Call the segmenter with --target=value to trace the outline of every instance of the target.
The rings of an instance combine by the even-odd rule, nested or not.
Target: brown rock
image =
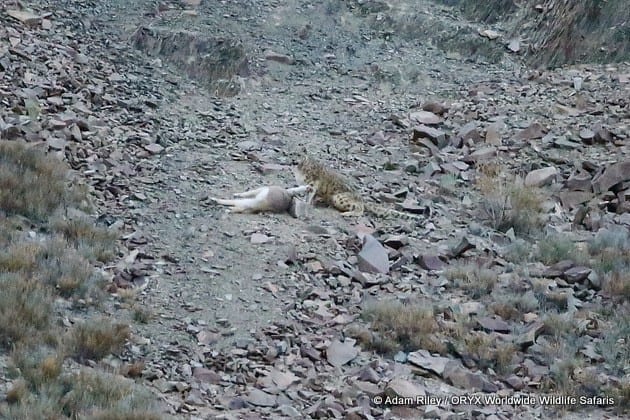
[[[435,102],[428,102],[424,104],[423,104],[422,108],[424,111],[428,111],[434,113],[438,115],[442,115],[448,111],[449,107],[443,104],[442,104]]]
[[[257,388],[253,388],[245,398],[246,401],[256,406],[265,407],[272,407],[276,405],[276,396],[267,393]]]
[[[193,377],[200,381],[212,384],[219,384],[221,381],[221,376],[217,373],[209,369],[201,367],[198,367],[193,370]]]
[[[470,139],[474,143],[478,143],[481,139],[481,135],[478,129],[476,121],[471,121],[460,128],[458,135],[460,137],[465,141]]]
[[[543,137],[545,133],[543,128],[541,124],[537,122],[534,122],[528,127],[524,129],[520,132],[516,134],[515,138],[518,140],[524,140],[539,139]]]
[[[476,150],[464,158],[464,162],[471,163],[482,162],[488,160],[497,155],[497,149],[493,146],[487,146],[489,147],[484,147]]]
[[[435,255],[430,255],[422,254],[418,259],[418,264],[424,269],[430,271],[435,271],[440,270],[444,267],[445,263],[441,260],[439,256]]]
[[[498,386],[488,380],[486,376],[478,372],[472,372],[463,366],[456,362],[451,362],[446,367],[444,373],[443,378],[447,380],[454,386],[471,391],[496,392],[499,388]]]
[[[346,338],[344,342],[335,339],[328,347],[326,350],[327,361],[334,367],[340,367],[354,359],[359,353],[359,349],[355,345],[355,340]]]
[[[593,191],[598,194],[607,191],[615,185],[625,181],[630,180],[630,161],[625,161],[616,163],[607,167],[601,175],[595,177],[592,182]]]
[[[592,191],[591,186],[591,176],[588,172],[581,171],[580,172],[572,174],[567,180],[565,184],[566,188],[575,191]]]
[[[526,176],[524,182],[525,186],[540,187],[549,183],[557,176],[558,172],[555,167],[546,167],[529,172]]]
[[[368,273],[381,273],[385,274],[389,272],[390,266],[387,251],[381,244],[380,242],[371,235],[365,235],[363,247],[357,257],[358,261],[358,267],[360,271]]]
[[[412,128],[412,141],[422,138],[427,138],[435,140],[437,142],[442,142],[446,139],[446,134],[442,131],[438,129],[424,125],[419,125]]]
[[[502,333],[507,333],[511,332],[511,328],[509,324],[503,320],[497,317],[493,318],[494,317],[482,317],[477,319],[477,323],[486,330],[490,331],[494,331]]]
[[[422,368],[428,371],[430,371],[440,376],[444,373],[445,366],[452,360],[449,358],[431,355],[428,351],[424,350],[417,350],[419,351],[408,353],[408,362],[414,365]]]
[[[41,16],[32,13],[27,11],[19,10],[7,10],[6,13],[9,16],[29,26],[33,26],[38,24],[42,18]]]
[[[545,324],[541,321],[536,321],[528,327],[526,331],[519,336],[515,341],[516,344],[520,346],[523,350],[529,347],[534,344],[537,337],[543,332],[545,328]]]
[[[436,125],[442,122],[442,118],[432,112],[426,111],[414,111],[409,114],[409,119],[413,122],[421,124],[432,125]]]
[[[276,53],[272,51],[267,51],[265,54],[265,58],[266,60],[278,62],[284,64],[290,65],[294,64],[294,59],[288,55]]]
[[[563,274],[562,278],[571,284],[583,281],[588,278],[589,274],[592,272],[591,268],[582,266],[578,266],[567,269]]]
[[[485,142],[490,145],[495,146],[500,146],[502,142],[501,141],[500,127],[503,125],[495,122],[491,124],[486,127]]]
[[[419,385],[407,380],[400,378],[393,378],[388,384],[385,389],[385,394],[392,397],[413,398],[417,396],[425,396],[426,392],[425,388]]]
[[[562,204],[562,206],[568,209],[572,209],[576,208],[582,204],[587,202],[593,197],[593,193],[582,191],[563,191],[557,194]]]

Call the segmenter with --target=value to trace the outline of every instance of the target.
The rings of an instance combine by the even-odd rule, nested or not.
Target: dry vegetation
[[[533,235],[539,232],[545,223],[542,213],[542,206],[544,199],[543,191],[539,188],[529,187],[524,186],[522,180],[514,176],[509,176],[499,164],[486,164],[479,167],[480,174],[477,180],[476,184],[482,196],[480,205],[481,217],[494,229],[505,232],[512,228],[516,235]]]
[[[85,208],[85,190],[70,186],[66,166],[60,161],[18,142],[2,141],[0,145],[0,303],[0,349],[6,353],[11,351],[9,373],[13,380],[4,402],[0,402],[0,418],[62,418],[145,419],[160,418],[151,411],[153,397],[120,376],[86,368],[79,370],[71,361],[70,356],[80,362],[98,361],[109,354],[121,352],[129,335],[129,326],[102,317],[87,320],[65,330],[55,317],[64,312],[57,305],[60,298],[92,308],[91,312],[96,311],[102,297],[100,278],[93,266],[115,258],[117,233],[95,225],[87,216],[75,219],[63,218],[67,208]]]
[[[438,324],[435,318],[431,304],[423,302],[404,304],[397,301],[381,301],[366,305],[362,313],[362,318],[370,323],[373,334],[355,334],[367,347],[384,354],[392,354],[398,351],[414,351],[420,348],[439,353],[444,353],[446,349],[445,345],[436,334],[438,330]]]

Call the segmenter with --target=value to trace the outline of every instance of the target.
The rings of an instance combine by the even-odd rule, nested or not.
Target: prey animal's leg
[[[312,190],[312,188],[308,185],[301,185],[301,186],[290,188],[289,187],[286,191],[291,195],[295,195]]]
[[[235,192],[234,197],[245,198],[254,197],[264,190],[267,187],[261,187],[259,188],[258,188],[240,193],[236,193]]]
[[[259,197],[252,198],[225,199],[216,199],[215,201],[219,204],[223,205],[230,206],[232,211],[237,212],[242,212],[254,210],[258,210],[261,201]]]

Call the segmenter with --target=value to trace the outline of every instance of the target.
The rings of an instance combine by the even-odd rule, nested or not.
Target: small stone
[[[393,378],[387,385],[385,389],[385,394],[389,396],[396,397],[407,398],[415,398],[419,396],[426,396],[426,389],[420,385],[404,379],[400,378]]]
[[[546,167],[529,172],[526,176],[524,182],[525,186],[534,187],[540,187],[545,185],[551,182],[557,176],[558,172],[555,167]]]
[[[440,257],[436,255],[432,255],[422,254],[418,259],[418,264],[424,269],[430,271],[435,271],[443,269],[445,264],[440,258]]]
[[[276,396],[272,395],[261,390],[256,388],[252,388],[245,399],[246,401],[256,406],[265,407],[272,407],[276,405]]]
[[[442,115],[448,111],[449,107],[443,104],[435,102],[428,102],[424,104],[423,104],[422,108],[424,111],[428,111],[438,115]]]
[[[543,137],[545,133],[543,128],[540,123],[534,122],[529,126],[518,133],[515,138],[518,140],[526,140],[539,139]]]
[[[579,135],[580,139],[585,143],[588,144],[592,144],[594,140],[595,134],[593,131],[587,128],[583,128],[585,129],[580,130]]]
[[[509,324],[501,319],[497,318],[487,317],[482,317],[477,319],[477,323],[483,328],[489,331],[494,331],[502,333],[507,333],[511,332],[511,328]]]
[[[435,356],[431,355],[428,351],[424,350],[417,350],[419,351],[408,353],[408,362],[416,366],[417,366],[441,376],[443,373],[446,366],[452,360],[449,358],[439,356]]]
[[[258,233],[253,233],[250,238],[250,242],[253,244],[261,244],[269,242],[271,239],[270,237],[264,234]]]
[[[626,161],[618,162],[607,167],[601,175],[595,177],[592,182],[593,191],[598,194],[607,191],[615,185],[625,181],[630,180],[630,160]]]
[[[365,235],[363,247],[357,257],[358,261],[358,267],[360,271],[368,273],[381,273],[385,274],[388,273],[390,268],[388,255],[386,250],[378,240],[371,235]]]
[[[416,123],[430,125],[436,125],[442,122],[442,118],[432,112],[426,111],[416,111],[409,114],[409,119]]]
[[[145,150],[146,150],[152,154],[157,154],[161,153],[164,149],[165,148],[156,143],[152,143],[143,146]]]
[[[291,57],[287,55],[278,53],[271,51],[267,51],[265,54],[265,59],[270,61],[274,61],[280,63],[290,65],[294,64],[294,59]]]
[[[334,367],[340,367],[354,359],[359,353],[359,349],[355,345],[355,340],[346,338],[344,342],[337,340],[332,341],[326,350],[327,361]]]
[[[571,268],[567,270],[563,273],[562,278],[566,280],[570,284],[581,282],[586,279],[587,279],[591,272],[592,272],[591,268],[582,266],[577,266]]]

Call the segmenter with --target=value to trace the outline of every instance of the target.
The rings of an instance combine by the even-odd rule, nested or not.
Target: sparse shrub
[[[585,259],[579,252],[574,242],[565,235],[559,234],[551,234],[542,239],[538,243],[538,259],[545,264],[550,265],[564,260],[581,261]]]
[[[74,418],[82,415],[91,418],[114,419],[118,418],[131,419],[146,417],[133,417],[141,414],[155,419],[149,410],[152,405],[152,396],[149,391],[136,386],[133,381],[120,376],[99,372],[84,370],[77,374],[67,376],[63,382],[64,388],[69,389],[60,402],[63,406],[63,413]]]
[[[69,353],[75,357],[78,361],[93,360],[99,360],[111,353],[115,353],[120,352],[130,333],[128,326],[123,324],[114,324],[105,318],[101,319],[89,320],[82,324],[77,325],[72,332],[70,342]]]
[[[384,353],[392,353],[399,350],[406,351],[414,351],[420,349],[425,349],[432,352],[442,353],[446,351],[445,344],[435,336],[438,326],[430,304],[422,303],[404,304],[397,301],[382,301],[367,305],[362,312],[363,319],[369,321],[374,334],[370,346]]]
[[[19,274],[11,273],[0,273],[0,347],[7,347],[13,344],[29,338],[39,332],[49,331],[51,326],[50,317],[52,310],[52,298],[48,289],[38,281],[31,280]]]
[[[561,314],[553,313],[547,313],[543,320],[547,334],[553,337],[560,338],[565,338],[575,331],[576,327],[573,318],[569,315],[565,313]]]
[[[106,228],[97,226],[90,220],[86,218],[77,218],[72,220],[57,219],[52,225],[53,230],[60,233],[86,258],[92,261],[108,262],[112,260],[115,256],[117,233]]]
[[[11,387],[7,392],[6,397],[6,401],[11,404],[19,403],[21,401],[25,400],[26,396],[29,394],[28,385],[26,381],[22,379],[17,379],[12,383]]]
[[[85,296],[91,286],[98,280],[98,276],[91,264],[76,252],[74,249],[65,247],[62,241],[48,241],[41,251],[38,256],[38,275],[44,283],[48,284],[56,290],[61,296],[68,297],[77,295],[80,296]]]
[[[140,305],[134,305],[133,310],[133,317],[134,321],[135,321],[142,324],[147,324],[152,317],[153,314],[152,314],[151,310]]]
[[[11,353],[11,364],[12,370],[19,373],[28,383],[33,390],[37,390],[41,389],[43,385],[56,381],[62,372],[63,355],[55,348],[41,344],[27,343],[29,344],[17,346]]]
[[[531,261],[533,259],[532,250],[532,245],[524,240],[519,238],[516,239],[516,240],[507,246],[504,257],[507,261],[518,264]]]
[[[444,272],[447,279],[454,282],[455,286],[460,288],[469,293],[474,299],[490,293],[493,289],[498,279],[498,274],[491,269],[481,267],[477,264],[473,263],[464,264],[451,266]]]
[[[489,305],[489,309],[494,313],[506,320],[521,320],[523,315],[524,314],[539,309],[539,302],[532,290],[519,294],[512,293],[508,294],[501,294],[497,296],[493,296],[493,302]]]
[[[630,237],[628,232],[624,227],[614,231],[606,230],[601,231],[589,242],[588,246],[589,254],[595,258],[594,267],[599,273],[626,272],[630,271]]]
[[[497,344],[496,348],[494,352],[495,368],[499,374],[507,374],[512,373],[514,356],[517,354],[517,348],[515,344],[508,342]]]
[[[628,413],[630,410],[630,378],[626,377],[620,381],[619,385],[615,387],[611,387],[604,393],[612,396],[615,400],[616,407],[616,411],[621,414],[622,413]]]
[[[0,272],[17,272],[30,273],[34,271],[37,266],[37,258],[41,248],[39,244],[31,242],[18,242],[12,244],[0,252]]]
[[[610,296],[614,301],[623,302],[630,301],[630,272],[625,270],[621,272],[617,271],[605,274],[602,280],[602,290]]]
[[[597,343],[597,348],[611,370],[616,374],[622,375],[628,373],[628,368],[630,365],[630,313],[627,306],[619,307],[618,313],[613,315],[611,327],[604,336],[602,340]]]
[[[516,234],[532,234],[538,232],[544,223],[542,213],[543,193],[539,188],[525,187],[519,179],[508,180],[500,168],[493,165],[484,165],[479,168],[481,174],[476,183],[482,195],[481,207],[482,217],[489,223],[492,228],[505,232],[512,228]]]
[[[15,141],[0,141],[0,209],[10,215],[18,214],[37,221],[43,221],[58,207],[63,203],[66,197],[65,185],[66,179],[66,165],[61,161],[53,157],[44,155],[41,151]]]
[[[447,174],[440,177],[439,182],[439,192],[444,195],[453,195],[456,188],[458,179],[455,175],[451,174]]]

